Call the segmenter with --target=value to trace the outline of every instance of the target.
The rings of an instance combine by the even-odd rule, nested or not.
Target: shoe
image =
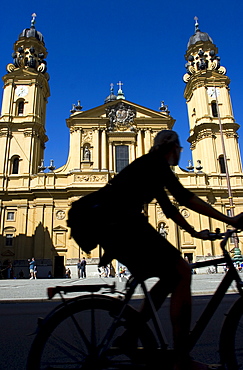
[[[32,277],[29,279],[32,280],[34,278]]]

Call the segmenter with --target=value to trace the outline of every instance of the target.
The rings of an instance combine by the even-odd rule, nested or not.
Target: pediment
[[[6,256],[11,257],[15,255],[15,253],[9,250],[7,250],[1,253],[2,256]]]
[[[68,230],[68,229],[60,225],[59,225],[54,228],[53,229],[54,232],[62,231],[63,232],[67,232]]]
[[[134,103],[126,100],[121,99],[123,100],[116,100],[91,109],[86,111],[76,112],[71,115],[69,119],[81,119],[81,120],[89,118],[92,119],[98,118],[103,119],[107,119],[107,109],[109,109],[113,106],[117,106],[117,104],[122,103],[131,107],[136,111],[136,119],[158,119],[163,120],[163,119],[167,121],[172,118],[172,117],[165,113],[159,112]]]
[[[16,228],[12,226],[7,226],[9,227],[5,227],[4,230],[5,233],[10,232],[16,232]]]

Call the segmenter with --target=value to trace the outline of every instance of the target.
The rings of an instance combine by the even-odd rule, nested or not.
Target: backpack
[[[84,252],[88,254],[97,246],[98,242],[99,234],[97,225],[99,225],[101,217],[102,212],[102,208],[100,202],[100,194],[98,190],[92,193],[87,195],[72,203],[72,205],[68,213],[68,217],[67,224],[71,229],[71,235],[79,246]]]

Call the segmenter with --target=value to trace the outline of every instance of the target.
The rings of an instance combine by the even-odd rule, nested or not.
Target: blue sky
[[[45,164],[49,165],[50,159],[54,159],[54,163],[58,168],[65,163],[68,155],[69,133],[66,122],[73,104],[80,100],[84,111],[102,104],[109,93],[110,83],[115,83],[115,94],[117,89],[116,84],[120,79],[123,83],[123,90],[127,100],[157,111],[162,100],[168,105],[172,117],[176,119],[174,129],[179,133],[184,150],[180,165],[185,168],[191,155],[187,141],[189,129],[186,104],[183,94],[185,85],[182,79],[185,72],[185,54],[189,38],[194,32],[194,16],[199,18],[200,30],[209,34],[218,48],[218,54],[221,58],[221,63],[227,70],[227,74],[231,80],[231,96],[236,123],[243,124],[243,90],[242,67],[243,52],[242,43],[242,26],[243,1],[237,0],[215,2],[206,0],[199,2],[188,0],[184,2],[179,0],[174,1],[144,0],[137,1],[127,0],[120,1],[111,0],[65,1],[59,0],[25,1],[20,5],[19,1],[14,0],[1,4],[2,15],[0,26],[1,49],[0,72],[1,77],[6,73],[6,65],[12,62],[13,45],[22,29],[30,27],[31,13],[36,12],[36,29],[43,34],[46,47],[48,51],[47,61],[51,94],[47,107],[46,131],[49,138],[45,152]],[[239,131],[241,148],[243,148],[243,126]]]

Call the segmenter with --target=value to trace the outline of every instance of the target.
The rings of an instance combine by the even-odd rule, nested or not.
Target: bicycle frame
[[[189,350],[191,350],[195,345],[205,329],[213,315],[219,306],[222,300],[229,288],[231,284],[235,281],[238,289],[238,293],[243,297],[243,285],[241,280],[232,262],[231,263],[232,265],[226,273],[216,290],[214,294],[211,298],[189,335]],[[151,313],[151,317],[158,339],[160,343],[160,348],[164,349],[168,346],[166,338],[155,308],[149,293],[144,282],[141,283],[141,285],[145,298],[148,302]],[[191,269],[200,268],[207,266],[215,265],[226,263],[225,257],[221,258],[198,262],[191,264]]]
[[[192,269],[208,266],[215,266],[223,263],[228,265],[229,269],[224,276],[218,287],[189,335],[188,349],[191,351],[197,342],[215,312],[219,306],[223,298],[233,281],[235,281],[239,295],[243,297],[243,283],[228,253],[225,249],[225,245],[230,233],[226,233],[226,237],[222,240],[221,245],[223,251],[224,257],[210,260],[197,262],[190,265]],[[138,281],[133,276],[127,283],[124,295],[124,299],[120,299],[122,304],[119,310],[116,314],[112,323],[107,330],[106,334],[103,339],[96,354],[99,358],[107,350],[112,339],[113,335],[120,320],[124,320],[123,314],[133,295],[137,286],[140,284],[150,311],[150,316],[156,333],[158,346],[157,349],[162,351],[164,353],[168,347],[167,341],[162,328],[160,320],[150,294],[144,281]],[[65,286],[47,289],[50,300],[57,292],[61,295],[64,305],[66,304],[65,300],[61,292],[65,293],[77,291],[86,291],[92,293],[97,292],[101,288],[109,288],[111,293],[116,293],[115,285],[102,284],[104,285]],[[81,328],[78,329],[82,332]]]
[[[229,269],[220,283],[215,292],[206,306],[192,330],[190,331],[189,338],[189,350],[191,351],[196,344],[209,322],[212,317],[216,311],[229,288],[231,284],[235,281],[236,285],[239,295],[243,297],[243,283],[240,277],[238,272],[235,267],[228,252],[226,251],[225,246],[229,236],[233,233],[233,230],[229,230],[226,234],[225,238],[221,242],[221,246],[223,253],[224,257],[210,260],[197,262],[190,265],[191,269],[200,268],[210,266],[216,266],[223,263],[228,265]],[[143,292],[148,303],[150,308],[152,321],[160,344],[160,348],[163,349],[167,348],[167,341],[165,336],[159,319],[155,308],[149,293],[144,282],[140,282]]]
[[[194,327],[191,331],[189,335],[189,347],[190,351],[193,348],[203,332],[205,328],[208,324],[211,318],[219,306],[224,296],[228,290],[233,281],[235,281],[237,286],[238,292],[243,297],[242,283],[240,278],[231,260],[230,261],[230,268],[226,273],[224,277],[217,288],[214,294],[208,303],[200,317]],[[199,262],[190,265],[192,269],[197,268],[208,266],[215,265],[215,266],[222,263],[229,263],[228,259],[224,257],[222,258]]]

